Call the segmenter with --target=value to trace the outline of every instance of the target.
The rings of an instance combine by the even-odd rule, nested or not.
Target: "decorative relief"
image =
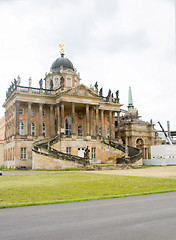
[[[66,94],[69,95],[75,95],[82,96],[91,97],[95,95],[93,94],[91,94],[87,89],[81,88],[77,88],[73,89]]]

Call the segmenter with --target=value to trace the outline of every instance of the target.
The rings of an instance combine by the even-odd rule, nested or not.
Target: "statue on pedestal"
[[[102,97],[103,97],[103,88],[101,88],[99,92],[99,96]]]
[[[32,82],[32,78],[30,77],[28,81],[29,82],[29,86],[31,89]]]
[[[17,82],[18,87],[21,83],[21,79],[19,75],[18,74],[17,81]]]
[[[39,82],[40,89],[44,88],[43,87],[43,80],[41,78]]]
[[[98,91],[98,85],[97,80],[94,86],[96,91]]]
[[[90,151],[88,146],[87,146],[84,152],[85,164],[85,165],[89,163],[89,153]]]

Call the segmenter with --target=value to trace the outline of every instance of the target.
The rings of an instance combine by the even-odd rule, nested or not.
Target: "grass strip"
[[[24,175],[4,176],[0,177],[0,208],[37,205],[70,202],[103,199],[124,197],[158,193],[171,192],[176,191],[176,179],[166,178],[139,177],[125,176],[110,175],[90,173],[80,172],[57,172],[59,173],[45,174]]]

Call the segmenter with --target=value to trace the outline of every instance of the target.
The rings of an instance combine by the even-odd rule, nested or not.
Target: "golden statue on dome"
[[[62,42],[59,44],[60,50],[61,55],[64,54],[64,44]]]

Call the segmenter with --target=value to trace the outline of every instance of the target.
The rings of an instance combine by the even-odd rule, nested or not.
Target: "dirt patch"
[[[96,171],[92,171],[92,173],[107,174],[119,175],[134,176],[154,177],[165,178],[176,178],[176,166],[166,166],[162,167],[153,167],[137,169],[132,169],[118,170],[114,170]]]

